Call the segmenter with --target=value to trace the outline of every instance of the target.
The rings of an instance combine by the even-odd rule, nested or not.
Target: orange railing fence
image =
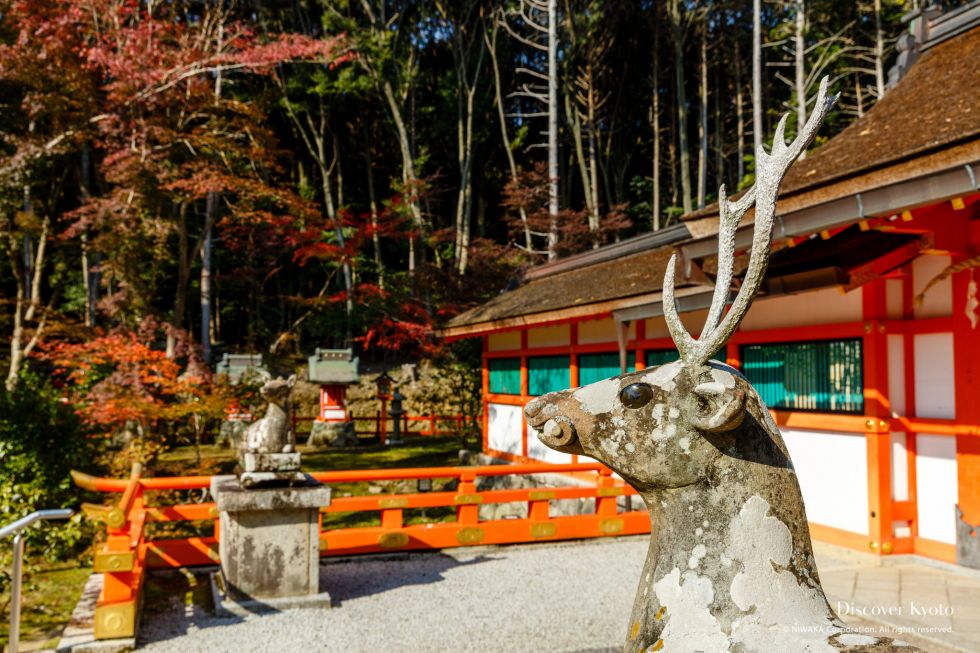
[[[609,469],[597,463],[551,464],[533,464],[336,471],[309,474],[324,484],[440,479],[448,479],[451,490],[397,494],[372,494],[360,496],[337,496],[321,512],[320,550],[322,556],[584,538],[649,533],[649,519],[645,510],[630,510],[631,501],[620,508],[618,498],[635,495],[636,491],[613,476]],[[220,522],[214,502],[172,503],[174,497],[210,488],[211,476],[144,478],[136,466],[129,479],[96,478],[76,471],[72,475],[77,485],[92,492],[121,493],[121,500],[110,506],[85,505],[86,513],[106,523],[107,540],[95,554],[94,571],[104,573],[104,585],[95,610],[95,638],[103,639],[135,636],[136,613],[145,570],[218,564]],[[586,483],[572,486],[477,490],[479,478],[544,473],[575,474]],[[527,504],[526,518],[481,520],[480,506],[515,502]],[[181,537],[153,537],[149,524],[195,522],[196,535]],[[593,500],[593,510],[587,514],[553,515],[551,502],[566,499]],[[345,513],[378,513],[380,522],[347,527],[330,523]],[[405,510],[442,509],[441,521],[406,524]]]

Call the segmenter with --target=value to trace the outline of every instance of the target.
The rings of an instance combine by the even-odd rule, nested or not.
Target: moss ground
[[[68,621],[91,571],[91,565],[82,565],[77,562],[69,562],[53,564],[35,560],[25,572],[22,596],[21,619],[21,650],[27,651],[53,647]],[[8,620],[10,595],[6,592],[0,596],[3,618],[0,622],[0,642],[7,645],[9,624]]]

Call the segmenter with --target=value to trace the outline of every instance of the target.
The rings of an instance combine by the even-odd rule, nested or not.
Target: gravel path
[[[646,535],[641,537],[562,544],[460,549],[435,553],[415,554],[399,559],[362,559],[321,565],[321,587],[330,593],[335,607],[328,610],[297,610],[252,617],[218,619],[176,597],[171,609],[147,616],[141,628],[142,650],[158,653],[281,651],[372,653],[452,652],[509,653],[549,651],[587,653],[620,651],[626,635],[626,624],[648,543]]]

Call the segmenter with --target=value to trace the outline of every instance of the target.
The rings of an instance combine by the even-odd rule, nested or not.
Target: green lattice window
[[[844,340],[753,345],[741,346],[741,356],[744,374],[757,390],[768,407],[782,409],[863,413],[862,341],[856,339]]]
[[[535,396],[558,390],[568,389],[570,385],[570,357],[566,355],[560,356],[544,356],[528,358],[528,391],[529,395]]]
[[[579,378],[579,385],[583,386],[621,374],[620,373],[619,353],[613,353],[582,354],[578,356]]]
[[[488,360],[489,380],[489,392],[493,394],[506,394],[519,395],[521,388],[521,371],[520,358],[492,358]]]
[[[653,367],[676,361],[679,357],[678,353],[676,349],[671,349],[667,350],[663,350],[645,351],[645,363],[647,367]]]

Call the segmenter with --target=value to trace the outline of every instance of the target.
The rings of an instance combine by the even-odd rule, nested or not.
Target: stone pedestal
[[[220,548],[221,570],[227,598],[238,603],[253,601],[275,606],[277,601],[285,600],[289,606],[296,605],[296,598],[308,597],[321,604],[326,595],[319,593],[319,508],[329,505],[331,489],[307,477],[305,486],[244,489],[235,476],[217,476],[212,479],[211,491],[220,514]]]

